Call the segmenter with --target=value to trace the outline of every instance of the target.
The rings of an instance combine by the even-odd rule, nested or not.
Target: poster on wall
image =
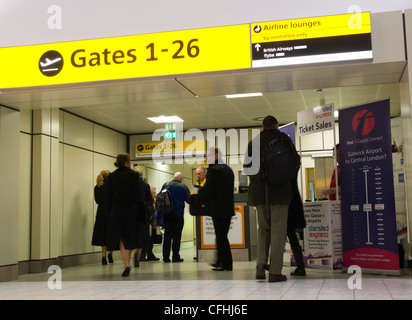
[[[235,204],[234,208],[235,212],[235,216],[232,217],[230,226],[228,234],[228,238],[231,248],[245,248],[244,206]],[[209,216],[201,216],[201,249],[216,249],[216,236],[212,218]]]
[[[333,271],[342,269],[342,239],[341,216],[341,210],[340,201],[317,201],[303,204],[304,213],[307,225],[304,231],[304,258],[306,261],[306,268],[310,269],[327,270]]]
[[[345,109],[339,111],[339,122],[341,181],[341,193],[343,244],[343,267],[347,268],[354,264],[361,267],[363,271],[370,271],[388,274],[399,274],[399,265],[393,175],[391,137],[390,108],[389,100],[387,99]]]

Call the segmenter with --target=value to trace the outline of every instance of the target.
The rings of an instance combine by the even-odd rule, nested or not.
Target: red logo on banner
[[[372,131],[375,125],[375,118],[372,112],[369,111],[365,109],[357,112],[353,118],[352,123],[352,128],[354,132],[359,131],[361,135],[362,136],[366,135]]]

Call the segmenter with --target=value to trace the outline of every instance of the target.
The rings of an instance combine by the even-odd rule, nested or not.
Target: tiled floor
[[[97,260],[95,264],[89,264],[61,269],[61,289],[50,289],[48,284],[55,285],[50,278],[55,275],[46,273],[21,275],[18,280],[0,283],[0,300],[12,299],[17,300],[160,300],[310,300],[398,300],[405,299],[412,300],[412,278],[410,269],[404,269],[401,276],[393,276],[362,274],[361,289],[350,289],[347,284],[351,274],[308,271],[306,277],[293,277],[289,275],[291,268],[284,266],[284,274],[288,275],[288,281],[279,283],[271,283],[255,280],[255,262],[235,262],[233,272],[213,272],[207,262],[199,263],[193,260],[194,249],[190,246],[182,251],[182,257],[186,260],[181,263],[141,262],[139,268],[132,268],[129,278],[121,278],[123,267],[120,256],[116,254],[114,264],[103,266]]]

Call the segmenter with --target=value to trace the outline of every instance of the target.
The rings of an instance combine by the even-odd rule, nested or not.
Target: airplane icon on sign
[[[40,65],[43,67],[47,67],[60,61],[61,61],[61,58],[57,58],[53,60],[51,60],[47,58],[46,59],[45,58],[46,62],[40,62]],[[44,69],[43,71],[45,71]]]
[[[44,75],[48,77],[51,77],[56,75],[62,70],[63,66],[63,57],[59,52],[52,50],[44,53],[39,60],[39,65],[40,72]]]

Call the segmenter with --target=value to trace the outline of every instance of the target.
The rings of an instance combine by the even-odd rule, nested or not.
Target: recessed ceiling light
[[[161,116],[157,117],[150,117],[146,118],[156,123],[168,123],[181,122],[185,121],[180,118],[181,117],[175,116]]]
[[[227,99],[228,98],[240,98],[249,97],[262,96],[262,93],[258,92],[259,93],[249,93],[239,94],[225,95]]]

